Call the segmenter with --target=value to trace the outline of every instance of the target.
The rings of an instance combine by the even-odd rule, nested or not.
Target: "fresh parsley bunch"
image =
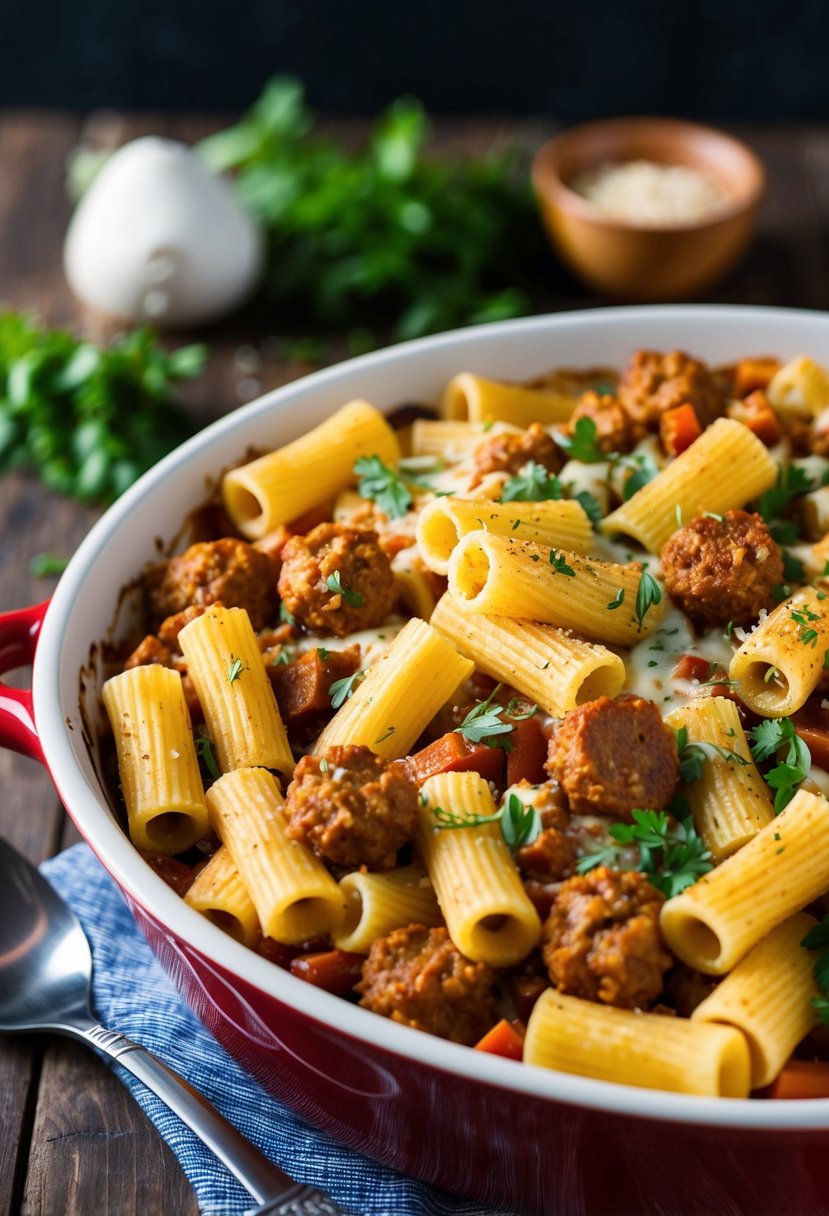
[[[62,330],[41,330],[29,317],[13,311],[0,315],[0,474],[18,466],[35,470],[48,488],[86,502],[104,504],[112,501],[158,460],[193,432],[192,422],[173,402],[173,384],[202,371],[206,348],[188,345],[169,354],[146,328],[123,334],[103,349]]]
[[[546,251],[530,189],[513,156],[459,161],[438,161],[422,156],[430,128],[423,107],[413,99],[396,100],[376,123],[368,146],[353,150],[311,132],[315,120],[305,101],[301,84],[292,78],[275,78],[238,124],[203,141],[198,149],[214,170],[234,170],[240,198],[265,227],[269,248],[267,291],[293,322],[343,328],[376,326],[399,340],[457,326],[525,314],[538,296]]]
[[[609,831],[617,846],[606,846],[579,859],[577,869],[579,873],[585,873],[601,863],[615,868],[619,866],[618,846],[638,846],[639,853],[638,869],[647,875],[652,884],[669,899],[679,894],[713,867],[711,854],[695,830],[689,813],[681,814],[683,808],[676,806],[676,818],[672,820],[666,812],[647,809],[634,809],[631,814],[632,824],[618,823],[612,825]]]

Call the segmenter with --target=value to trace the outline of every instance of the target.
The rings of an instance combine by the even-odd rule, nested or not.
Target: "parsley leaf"
[[[541,464],[530,461],[520,472],[509,479],[504,485],[500,498],[501,502],[518,501],[535,501],[558,500],[563,497],[563,488],[559,479],[553,475]]]
[[[585,489],[577,493],[573,496],[573,500],[579,502],[592,524],[597,525],[603,517],[604,512],[601,505],[594,495]]]
[[[332,708],[338,709],[352,696],[357,684],[365,678],[365,672],[357,671],[350,676],[341,678],[330,685],[328,690],[330,695]]]
[[[639,631],[641,631],[645,617],[650,608],[660,603],[662,599],[662,590],[657,582],[647,569],[643,567],[637,593],[635,611]]]
[[[740,766],[747,766],[749,761],[734,750],[707,741],[689,742],[687,728],[683,726],[675,731],[679,756],[679,781],[683,784],[688,784],[701,778],[703,774],[703,763],[719,757],[730,763],[734,763]]]
[[[603,463],[609,461],[609,456],[601,450],[597,443],[597,426],[594,420],[586,415],[577,419],[570,433],[555,433],[556,442],[567,454],[569,458],[584,463]]]
[[[808,775],[811,764],[811,754],[807,744],[798,736],[791,719],[766,719],[748,732],[751,740],[752,755],[756,763],[778,756],[785,747],[783,758],[765,774],[766,783],[775,791],[774,806],[775,813],[782,811],[794,795],[798,786]]]
[[[643,453],[634,453],[613,458],[614,467],[620,467],[630,470],[622,489],[623,502],[629,500],[636,492],[655,478],[659,474],[659,469],[652,457]]]
[[[505,706],[492,704],[501,687],[499,683],[494,688],[487,699],[476,704],[467,714],[459,726],[455,728],[454,733],[459,733],[471,743],[481,743],[486,746],[500,748],[508,752],[514,747],[510,739],[500,737],[510,734],[514,729],[512,724],[502,720],[501,716],[505,711]]]
[[[337,571],[327,577],[326,584],[329,590],[336,594],[340,594],[345,602],[353,607],[360,607],[364,602],[364,598],[362,594],[354,591],[342,585],[340,572]]]
[[[611,826],[609,835],[622,846],[637,846],[639,851],[639,870],[648,875],[652,884],[668,898],[672,898],[713,868],[711,853],[694,829],[690,815],[679,817],[673,825],[666,812],[646,809],[633,809],[631,824],[618,823]],[[618,865],[618,850],[611,846],[604,847],[579,859],[576,870],[583,874],[599,864]]]
[[[513,853],[526,845],[531,844],[539,836],[542,827],[539,813],[534,805],[525,805],[516,794],[511,793],[505,806],[501,808],[501,829],[506,843]]]
[[[393,519],[404,517],[412,504],[412,494],[402,478],[376,455],[358,458],[354,465],[354,473],[359,477],[358,492],[363,497],[374,501],[380,510]]]
[[[793,499],[808,492],[813,486],[812,479],[805,470],[794,464],[783,466],[779,464],[774,487],[764,492],[757,500],[756,507],[765,520],[770,521],[777,519]]]
[[[570,577],[576,577],[576,572],[566,562],[565,556],[557,553],[556,549],[551,549],[549,553],[549,562],[555,572]]]

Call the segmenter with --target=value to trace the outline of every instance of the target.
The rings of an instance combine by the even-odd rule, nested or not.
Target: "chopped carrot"
[[[745,397],[756,390],[765,390],[772,378],[781,366],[779,359],[764,357],[762,358],[749,358],[739,361],[734,372],[734,394],[738,397]]]
[[[505,751],[500,749],[472,743],[459,733],[453,731],[444,735],[410,757],[408,765],[412,779],[419,783],[436,774],[444,772],[477,771],[485,780],[502,784]]]
[[[514,747],[507,755],[507,785],[512,785],[524,779],[533,784],[538,784],[544,781],[546,776],[544,766],[547,757],[548,743],[542,728],[536,717],[512,721],[513,729],[509,737]]]
[[[826,728],[811,724],[802,724],[795,719],[795,729],[797,734],[809,748],[813,762],[820,768],[829,769],[829,732]]]
[[[339,996],[347,996],[353,989],[355,984],[360,980],[365,956],[336,949],[319,953],[301,955],[293,959],[290,964],[291,973],[318,987]]]
[[[742,401],[733,402],[728,408],[728,415],[736,420],[741,422],[756,435],[766,446],[771,447],[778,443],[781,437],[781,427],[776,413],[770,404],[764,392],[758,390],[753,392]]]
[[[696,680],[702,683],[711,678],[711,665],[709,661],[699,656],[688,654],[684,654],[674,668],[672,674],[676,679]]]
[[[829,1063],[797,1060],[789,1060],[773,1083],[765,1092],[766,1097],[779,1100],[829,1098]]]
[[[475,1046],[475,1050],[481,1051],[511,1059],[521,1061],[523,1057],[523,1050],[525,1027],[519,1020],[511,1021],[502,1018],[494,1027],[483,1036]]]
[[[662,446],[668,455],[677,456],[687,449],[703,432],[693,405],[685,403],[665,411],[660,417],[659,427]]]

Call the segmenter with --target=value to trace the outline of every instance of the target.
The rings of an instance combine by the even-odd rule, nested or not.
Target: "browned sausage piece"
[[[470,961],[457,950],[443,927],[428,929],[419,925],[409,925],[373,942],[363,968],[363,978],[356,988],[362,1006],[398,1022],[458,1043],[473,1045],[499,1020],[495,995],[495,975],[487,965]]]
[[[637,872],[618,872],[601,865],[587,874],[574,876],[563,883],[542,930],[542,954],[552,981],[562,992],[626,1009],[645,1008],[659,996],[663,987],[663,975],[674,961],[661,942],[658,920],[664,896],[652,886],[645,875]]]
[[[566,798],[556,782],[546,782],[536,790],[532,802],[539,814],[542,830],[533,842],[518,849],[515,854],[516,864],[529,879],[544,882],[559,881],[573,873],[577,855],[576,841],[568,832],[570,821]]]
[[[685,403],[693,405],[701,426],[705,428],[722,414],[725,404],[724,395],[705,364],[680,351],[663,354],[653,351],[639,350],[633,354],[621,377],[618,390],[619,400],[633,422],[644,424],[650,430],[658,429],[660,415],[665,411]]]
[[[304,654],[290,663],[269,667],[268,671],[283,721],[289,726],[313,716],[331,712],[330,686],[339,680],[350,676],[357,671],[360,661],[360,647],[350,646],[340,651],[333,650],[322,653],[318,647]]]
[[[678,775],[678,758],[675,736],[662,719],[659,708],[652,702],[634,694],[612,699],[605,696],[569,711],[564,717],[550,740],[547,769],[559,782],[567,796],[572,814],[593,814],[597,812],[628,820],[633,808],[664,810],[673,795]]]
[[[305,535],[293,536],[282,549],[283,564],[278,583],[279,594],[288,610],[300,625],[315,632],[343,637],[353,632],[379,625],[394,607],[397,593],[389,559],[380,546],[376,532],[348,527],[328,521],[318,525]]]
[[[417,792],[402,763],[386,761],[363,745],[332,746],[323,756],[304,755],[297,766],[287,792],[284,812],[288,821],[287,836],[308,845],[321,857],[335,865],[356,868],[363,865],[372,870],[392,869],[395,865],[398,850],[413,837],[417,816]]]
[[[721,517],[701,515],[674,533],[663,547],[661,557],[664,580],[669,594],[695,622],[710,625],[725,625],[730,621],[739,626],[754,625],[761,609],[773,607],[773,589],[784,582],[784,567],[781,551],[761,516],[733,509]]]
[[[596,427],[595,441],[598,448],[605,453],[627,453],[647,434],[646,428],[634,421],[616,398],[610,395],[602,395],[592,390],[583,394],[575,408],[566,428],[568,433],[572,433],[576,422],[583,417],[591,418]]]
[[[475,473],[472,484],[477,485],[486,474],[496,472],[518,473],[529,461],[540,464],[551,473],[557,472],[563,464],[561,452],[544,427],[538,423],[533,423],[521,435],[509,432],[493,434],[477,446],[473,455]]]
[[[243,541],[231,537],[193,544],[182,554],[171,559],[167,564],[160,579],[149,588],[150,610],[159,621],[179,613],[193,605],[206,606],[220,601],[225,607],[241,607],[248,611],[254,630],[262,629],[272,618],[276,609],[275,569],[269,556]]]

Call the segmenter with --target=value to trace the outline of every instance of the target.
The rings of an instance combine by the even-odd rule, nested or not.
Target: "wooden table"
[[[90,1052],[59,1040],[21,1038],[0,1042],[0,1213],[24,1211],[31,1216],[125,1216],[129,1213],[196,1213],[196,1203],[176,1161],[117,1080]],[[100,116],[88,122],[60,114],[0,114],[0,299],[9,307],[31,309],[46,323],[73,325],[97,339],[107,336],[100,322],[83,314],[68,292],[61,270],[61,245],[70,207],[64,188],[64,161],[83,133],[113,143],[150,131],[192,139],[217,126],[213,121],[190,118]],[[756,241],[743,266],[710,297],[721,302],[761,303],[819,308],[829,307],[829,128],[763,128],[738,129],[768,165],[771,185]],[[0,479],[0,612],[34,603],[50,595],[55,580],[33,578],[29,571],[30,557],[43,551],[70,553],[91,525],[97,513],[45,492],[33,478],[16,473]],[[0,752],[0,832],[36,863],[79,839],[44,771],[31,760]],[[247,317],[206,333],[212,353],[207,374],[189,390],[190,407],[199,422],[208,422],[258,392],[239,348],[252,339]],[[439,125],[439,143],[455,150],[481,150],[496,141],[516,137],[534,148],[553,128],[552,122],[491,123],[455,121]],[[255,376],[263,391],[310,369],[271,361]],[[593,302],[573,284],[551,302],[554,308],[580,307]],[[252,326],[259,339],[268,332],[266,317]]]

